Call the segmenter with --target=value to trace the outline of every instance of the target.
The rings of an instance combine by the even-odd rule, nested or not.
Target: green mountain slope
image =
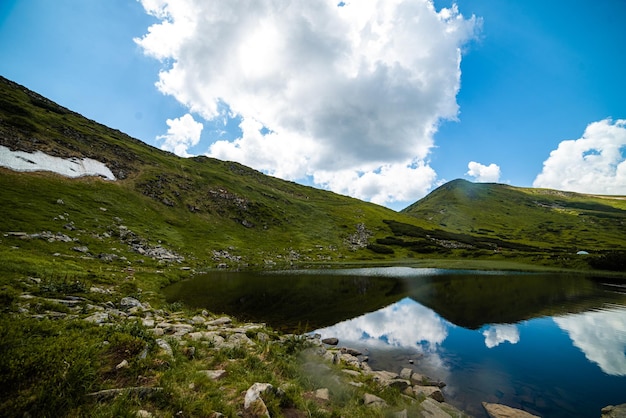
[[[106,164],[117,178],[114,182],[92,177],[72,179],[48,172],[23,173],[0,167],[0,231],[6,235],[2,241],[6,259],[30,259],[34,253],[42,257],[36,264],[23,261],[25,265],[54,264],[53,253],[74,261],[81,258],[112,259],[111,255],[123,256],[132,265],[168,260],[151,258],[145,254],[164,248],[184,258],[184,264],[209,268],[219,266],[237,267],[295,263],[360,260],[383,256],[365,248],[367,243],[391,232],[383,220],[389,219],[427,226],[424,222],[377,205],[271,177],[239,164],[202,157],[185,159],[157,149],[117,131],[87,119],[9,80],[0,79],[0,144],[14,151],[42,151],[49,155],[64,158],[90,158]],[[43,231],[64,235],[71,240],[56,240],[40,236]],[[21,251],[8,257],[12,247],[21,247]],[[71,249],[87,247],[83,254]]]
[[[451,232],[467,233],[486,239],[497,239],[512,243],[517,243],[547,250],[575,252],[582,249],[591,252],[626,249],[626,197],[612,196],[597,196],[543,189],[522,188],[499,184],[472,183],[464,180],[455,180],[440,187],[421,200],[402,211],[407,214],[423,219]]]

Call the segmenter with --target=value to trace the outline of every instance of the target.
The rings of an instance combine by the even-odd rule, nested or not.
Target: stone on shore
[[[626,418],[626,403],[621,405],[613,406],[609,406],[602,408],[601,413],[601,418]]]
[[[333,337],[329,338],[321,339],[322,343],[333,346],[339,345],[338,344],[339,341],[338,338]]]
[[[483,407],[491,418],[539,418],[538,416],[534,415],[522,410],[510,407],[505,405],[492,403],[482,402]]]

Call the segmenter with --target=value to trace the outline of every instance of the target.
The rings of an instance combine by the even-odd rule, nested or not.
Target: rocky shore
[[[151,304],[134,297],[115,297],[112,289],[93,287],[82,292],[93,297],[73,296],[47,298],[25,292],[20,295],[16,314],[41,320],[67,320],[78,321],[98,327],[114,327],[123,324],[137,324],[154,339],[153,347],[146,346],[141,352],[117,358],[112,374],[130,368],[132,363],[152,355],[155,361],[172,368],[178,358],[193,359],[210,358],[221,351],[238,352],[266,352],[271,345],[297,346],[298,361],[305,375],[315,384],[301,396],[315,404],[318,412],[332,416],[333,403],[347,393],[357,398],[355,403],[371,411],[371,416],[456,418],[469,416],[446,402],[442,389],[446,385],[405,367],[397,371],[371,369],[368,358],[358,351],[340,344],[340,337],[321,339],[319,335],[282,335],[274,332],[263,324],[253,323],[240,323],[227,316],[216,316],[204,310],[195,313],[152,308]],[[235,396],[237,415],[245,417],[267,417],[271,416],[265,399],[283,399],[292,388],[288,382],[278,384],[265,381],[257,381],[250,385],[240,397]],[[109,402],[121,396],[128,396],[138,399],[139,406],[135,412],[138,417],[166,416],[152,407],[141,408],[142,401],[159,395],[164,389],[156,379],[145,379],[145,384],[106,388],[85,395],[94,402]],[[211,381],[219,382],[229,375],[229,366],[238,361],[236,357],[215,368],[202,368],[202,361],[198,362],[193,372]],[[505,405],[482,403],[487,415],[494,418],[515,417],[526,418],[536,416]],[[602,418],[626,417],[626,405],[606,407],[602,411]],[[230,416],[224,411],[212,411],[210,417]],[[38,279],[30,278],[26,284],[33,287],[41,285]],[[293,411],[285,416],[294,417],[306,416]],[[396,394],[391,403],[387,400],[390,393]],[[194,390],[194,383],[188,383],[189,390]]]

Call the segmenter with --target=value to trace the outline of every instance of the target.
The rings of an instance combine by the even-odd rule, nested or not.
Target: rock
[[[153,414],[148,411],[144,410],[138,410],[136,414],[137,417],[140,418],[152,418],[153,416]]]
[[[330,337],[332,338],[326,338],[321,340],[322,342],[323,343],[328,345],[335,346],[337,345],[339,341],[338,338]]]
[[[124,368],[128,368],[129,366],[129,364],[127,360],[125,358],[124,360],[115,366],[116,370],[119,370]]]
[[[246,392],[244,399],[244,409],[251,417],[270,417],[267,407],[261,397],[262,394],[273,389],[272,385],[268,383],[254,383]]]
[[[94,323],[95,324],[103,324],[109,321],[109,316],[107,312],[97,312],[83,319],[85,320],[85,321]]]
[[[404,410],[396,412],[395,411],[392,415],[393,418],[408,418],[408,412],[405,408]]]
[[[382,407],[387,406],[387,403],[381,398],[375,395],[367,393],[365,393],[362,398],[365,405],[369,407]]]
[[[212,380],[217,380],[225,376],[227,372],[225,372],[227,371],[222,369],[219,369],[215,370],[201,370],[197,372],[203,374],[204,374]]]
[[[173,352],[172,348],[168,342],[163,339],[156,339],[155,341],[158,347],[168,355],[168,356],[173,357]]]
[[[232,323],[232,319],[228,317],[221,317],[214,320],[210,321],[207,322],[207,326],[218,326],[227,325]]]
[[[329,401],[330,399],[330,393],[328,388],[320,388],[322,389],[317,389],[315,392],[315,398],[316,398],[323,401]]]
[[[203,316],[195,315],[191,320],[192,324],[197,325],[201,325],[205,323],[206,321],[206,320]]]
[[[529,413],[525,411],[500,404],[482,402],[483,407],[491,418],[540,418],[535,415]]]
[[[247,346],[252,346],[256,344],[244,334],[236,333],[230,335],[224,343],[218,347],[216,344],[216,348],[240,348]]]
[[[160,387],[147,387],[144,386],[140,387],[133,387],[110,389],[103,390],[87,394],[87,396],[91,397],[99,401],[104,401],[115,397],[121,394],[131,394],[143,399],[151,396],[155,393],[164,390]]]
[[[429,418],[449,418],[453,417],[440,406],[442,405],[435,400],[428,398],[419,404],[422,409],[422,416]]]
[[[88,253],[89,252],[89,248],[85,246],[75,246],[77,247],[72,247],[72,250],[78,252],[84,253]]]
[[[444,398],[443,394],[439,388],[434,386],[422,386],[416,385],[412,388],[415,396],[417,397],[423,394],[425,397],[433,399],[439,402],[444,402]]]
[[[351,348],[342,347],[341,350],[342,353],[351,355],[355,357],[359,356],[363,353],[358,350]]]
[[[408,368],[403,368],[400,373],[400,376],[402,379],[411,380],[411,376],[413,375],[413,370]]]
[[[125,297],[121,299],[120,304],[121,309],[128,311],[132,308],[139,308],[143,309],[143,307],[142,303],[138,300],[134,298],[130,297]]]
[[[609,406],[602,408],[601,413],[601,418],[626,418],[626,403],[621,405],[613,406]]]

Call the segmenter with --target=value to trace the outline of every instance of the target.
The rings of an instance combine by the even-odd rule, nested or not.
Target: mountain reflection
[[[567,332],[574,345],[582,351],[587,359],[596,364],[607,374],[617,376],[626,376],[626,309],[622,307],[613,307],[613,308],[568,315],[553,318],[554,322],[564,331]]]
[[[386,347],[405,348],[419,348],[423,351],[434,352],[439,345],[448,337],[448,329],[453,326],[431,310],[409,298],[405,298],[393,304],[374,312],[357,317],[317,331],[323,336],[338,336],[341,340],[364,343],[371,347],[382,348]]]

